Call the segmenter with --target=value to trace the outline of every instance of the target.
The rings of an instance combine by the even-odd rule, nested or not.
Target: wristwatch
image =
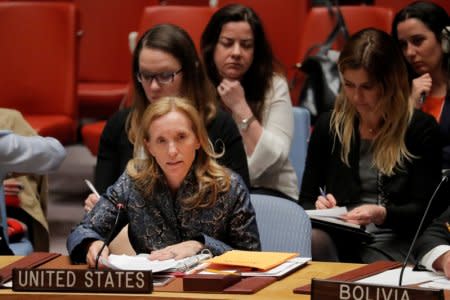
[[[251,123],[252,122],[256,119],[254,115],[250,116],[252,117],[246,118],[237,123],[239,129],[243,131],[246,131]]]

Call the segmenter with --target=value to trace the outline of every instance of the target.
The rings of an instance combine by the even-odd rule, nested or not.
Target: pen
[[[84,179],[85,182],[91,191],[99,198],[100,198],[100,194],[98,192],[95,188],[93,184],[87,179]]]
[[[326,198],[326,186],[322,187],[324,188],[320,187],[319,186],[319,190],[321,195],[322,196]]]

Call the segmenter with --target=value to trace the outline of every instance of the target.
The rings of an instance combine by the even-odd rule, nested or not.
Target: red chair
[[[198,6],[210,6],[214,1],[208,0],[161,0],[160,3],[160,5],[179,5]],[[214,2],[218,2],[218,0],[217,0]]]
[[[185,29],[190,35],[199,50],[200,38],[205,26],[216,9],[206,6],[149,6],[144,9],[141,19],[139,29],[139,33],[141,34],[157,24],[164,23],[171,23],[179,26]],[[106,122],[102,121],[84,125],[81,130],[83,142],[95,157],[98,153],[99,143],[100,137]],[[129,107],[132,97],[127,97],[125,105]]]
[[[47,136],[52,136],[60,140],[64,144],[75,143],[77,123],[77,105],[75,98],[77,43],[76,31],[77,27],[76,9],[73,3],[41,2],[1,2],[0,7],[0,35],[2,39],[2,44],[0,48],[0,64],[3,71],[0,74],[0,107],[13,108],[19,110],[40,135]]]
[[[294,72],[294,66],[297,61],[298,47],[298,40],[305,28],[304,21],[312,5],[311,0],[242,0],[238,1],[234,0],[219,0],[219,7],[235,3],[239,3],[253,8],[263,22],[264,28],[273,49],[275,55],[285,67],[289,78]]]
[[[315,45],[321,44],[325,41],[329,34],[333,29],[336,23],[336,18],[330,15],[327,7],[313,7],[310,11],[306,19],[303,32],[299,35],[299,48],[297,56],[297,62],[302,62],[309,49]],[[372,27],[380,29],[390,33],[390,30],[393,18],[393,14],[392,10],[387,8],[361,5],[362,6],[340,6],[349,34],[352,34],[360,30],[368,27]],[[297,104],[298,100],[299,91],[303,81],[303,74],[299,72],[295,87],[291,93],[293,97],[293,102]],[[338,50],[342,48],[344,41],[343,39],[338,39],[332,47]]]
[[[394,14],[398,12],[400,10],[416,0],[394,0],[396,1],[390,0],[374,0],[374,5],[376,6],[390,8],[394,11]],[[449,15],[450,15],[450,1],[448,0],[433,0],[431,1],[442,7],[446,10]]]
[[[119,109],[120,104],[127,91],[127,85],[130,80],[131,56],[128,44],[128,33],[137,30],[142,12],[145,6],[158,4],[160,0],[134,0],[130,1],[116,0],[74,0],[80,12],[81,33],[80,46],[80,61],[77,93],[81,117],[107,117]]]

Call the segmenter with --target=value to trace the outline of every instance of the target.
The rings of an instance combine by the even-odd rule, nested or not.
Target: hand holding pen
[[[85,179],[85,182],[86,184],[92,192],[85,200],[84,210],[87,212],[89,212],[95,205],[98,201],[100,197],[99,193],[97,191],[94,186],[89,180]]]
[[[336,200],[333,195],[329,193],[327,195],[326,191],[326,187],[322,188],[323,187],[319,187],[320,194],[317,199],[315,203],[316,210],[317,209],[323,209],[332,208],[336,206]]]

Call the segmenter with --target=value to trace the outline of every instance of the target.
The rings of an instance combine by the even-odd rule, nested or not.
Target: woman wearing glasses
[[[98,190],[101,194],[120,177],[133,153],[133,146],[144,111],[148,105],[165,96],[181,96],[191,100],[199,112],[207,128],[208,134],[216,152],[224,154],[218,159],[219,163],[233,170],[243,178],[245,183],[249,186],[249,178],[246,158],[241,136],[233,120],[229,114],[217,108],[214,88],[209,81],[198,56],[194,45],[188,34],[176,25],[163,24],[156,26],[144,33],[137,45],[133,55],[132,68],[133,75],[132,90],[133,103],[131,108],[122,110],[117,113],[110,118],[101,136],[95,174],[95,183]],[[85,201],[85,209],[90,210],[99,199],[92,193]]]

